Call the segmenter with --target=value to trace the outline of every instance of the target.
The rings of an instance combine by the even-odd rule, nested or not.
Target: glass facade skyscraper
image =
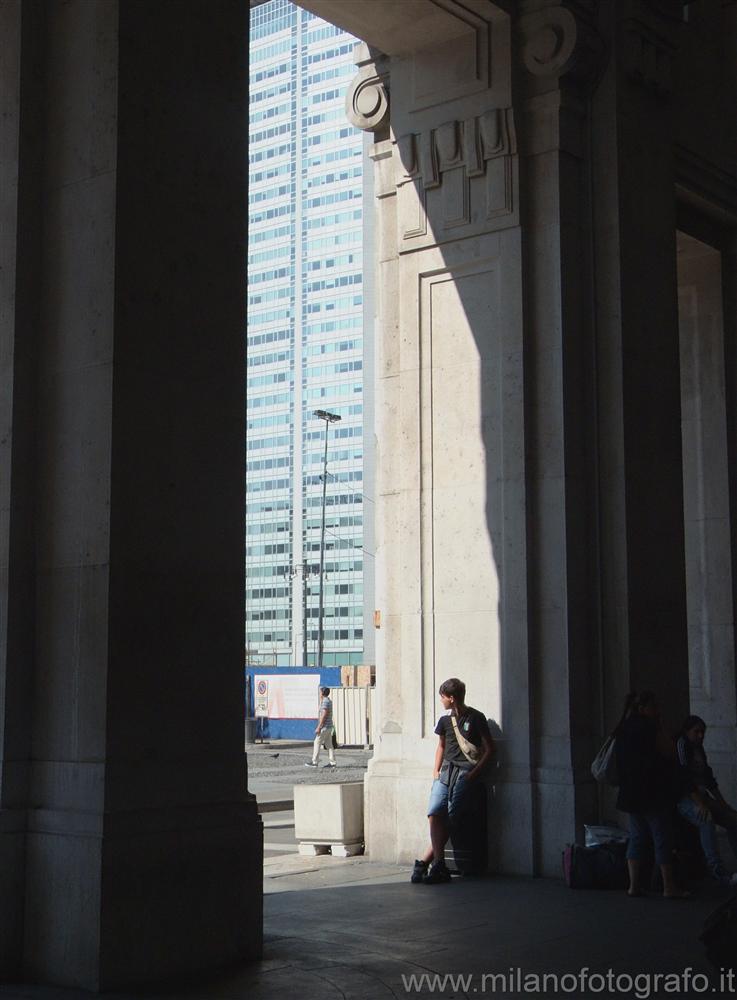
[[[371,238],[364,214],[366,137],[345,118],[345,92],[356,70],[353,60],[354,38],[285,0],[271,0],[250,10],[249,204],[247,369],[246,647],[250,663],[301,664],[315,664],[318,636],[319,569],[325,432],[328,436],[324,584],[324,665],[372,662],[371,635],[373,560],[370,527],[373,515],[369,487],[373,470],[365,444],[371,421],[369,328],[373,311],[363,283],[363,256]],[[312,414],[318,408],[338,414],[342,420],[329,426]]]

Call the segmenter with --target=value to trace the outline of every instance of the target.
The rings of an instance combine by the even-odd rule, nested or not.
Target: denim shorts
[[[467,795],[468,789],[465,774],[459,773],[451,787],[437,779],[433,781],[429,800],[427,816],[447,814],[450,819],[462,811]]]

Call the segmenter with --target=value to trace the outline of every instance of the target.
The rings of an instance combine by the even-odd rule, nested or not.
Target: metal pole
[[[308,634],[307,630],[308,626],[307,617],[307,563],[303,562],[302,567],[303,589],[303,666],[307,668],[308,662],[307,658],[308,654]]]
[[[325,420],[325,439],[324,458],[322,504],[321,536],[320,545],[319,590],[318,625],[318,650],[316,667],[321,668],[323,655],[323,616],[324,594],[324,552],[326,517],[327,456],[329,425],[329,421]]]

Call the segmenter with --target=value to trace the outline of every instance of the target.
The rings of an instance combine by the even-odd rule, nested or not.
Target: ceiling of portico
[[[444,41],[459,37],[474,30],[472,25],[475,18],[492,21],[504,5],[485,0],[424,0],[321,0],[295,0],[297,5],[352,34],[388,55],[406,55]]]

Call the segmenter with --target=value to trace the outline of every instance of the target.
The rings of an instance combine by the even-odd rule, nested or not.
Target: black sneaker
[[[304,766],[309,767],[315,768],[318,766],[317,763],[311,761],[309,762],[305,762]]]
[[[423,881],[423,877],[427,871],[428,867],[428,863],[420,860],[415,860],[410,881],[415,884],[421,883]]]
[[[422,877],[423,884],[434,884],[450,882],[451,876],[449,871],[446,866],[445,862],[443,860],[432,862],[427,871]]]

